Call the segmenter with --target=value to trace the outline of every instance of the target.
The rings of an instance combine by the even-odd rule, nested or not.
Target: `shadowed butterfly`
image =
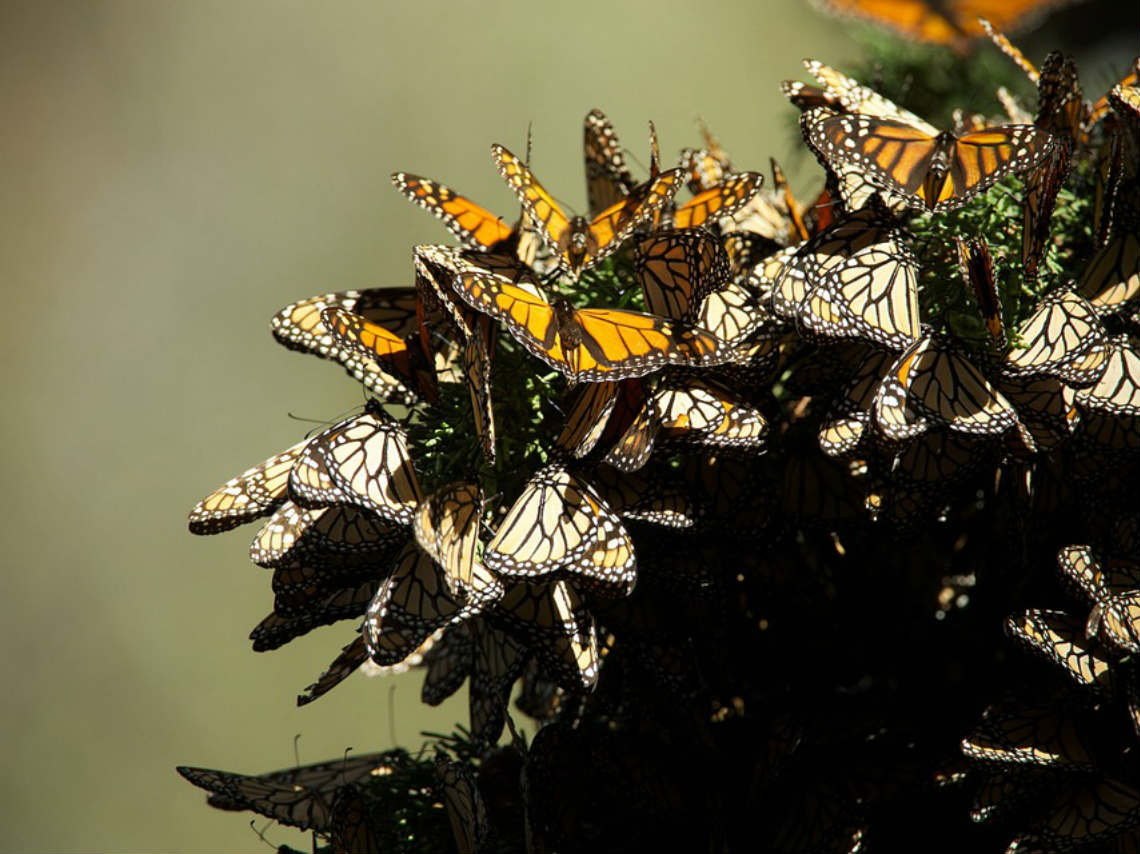
[[[1106,245],[1095,253],[1084,272],[1079,285],[1079,292],[1102,315],[1116,315],[1133,308],[1140,289],[1140,233],[1123,233],[1116,236]]]
[[[699,311],[707,297],[726,283],[730,275],[729,259],[721,242],[710,233],[699,229],[665,231],[647,239],[638,246],[634,268],[635,276],[640,282],[647,309],[650,313],[674,320],[696,321]]]
[[[448,761],[443,754],[436,754],[435,769],[438,787],[437,791],[446,809],[457,851],[461,854],[477,854],[487,849],[491,831],[491,826],[486,807],[472,771],[462,762]]]
[[[511,586],[488,619],[527,644],[538,657],[540,669],[561,686],[569,690],[590,689],[595,683],[599,674],[600,660],[594,619],[585,610],[572,584],[564,580],[542,583],[521,582]]]
[[[368,605],[363,630],[364,637],[371,659],[382,667],[397,664],[416,652],[427,639],[439,629],[468,619],[484,610],[503,596],[503,584],[479,562],[474,563],[466,597],[461,604],[450,594],[443,572],[412,539],[396,557],[395,567]]]
[[[1063,611],[1034,609],[1008,618],[1005,625],[1006,633],[1037,654],[1045,657],[1061,667],[1068,677],[1080,685],[1101,692],[1111,692],[1113,680],[1110,662],[1105,658],[1097,645],[1084,639],[1084,625]]]
[[[253,811],[281,823],[305,830],[328,832],[331,827],[331,809],[335,792],[342,787],[364,782],[373,777],[389,775],[406,760],[407,755],[402,749],[385,752],[356,756],[259,775],[245,775],[219,770],[181,766],[176,769],[189,782],[212,793],[207,802],[222,809]]]
[[[1025,764],[1066,769],[1074,771],[1091,771],[1096,769],[1095,760],[1081,739],[1076,718],[1071,711],[1050,704],[1043,706],[1026,707],[1016,706],[987,709],[984,719],[961,743],[962,752],[969,758],[989,762],[1018,765]]]
[[[364,613],[378,588],[378,582],[374,577],[331,592],[324,592],[312,599],[303,607],[298,603],[293,612],[288,616],[280,614],[275,610],[265,617],[250,633],[253,650],[259,652],[273,650],[319,627],[345,619],[358,617]]]
[[[1106,643],[1125,653],[1140,653],[1140,564],[1122,559],[1099,561],[1088,546],[1066,546],[1058,554],[1058,562],[1062,570],[1093,605],[1085,629],[1087,637],[1099,635]]]
[[[1006,345],[1006,336],[1002,314],[1002,306],[992,258],[987,243],[981,239],[966,239],[955,237],[959,269],[965,283],[972,290],[978,305],[984,324],[994,344],[1000,348]]]

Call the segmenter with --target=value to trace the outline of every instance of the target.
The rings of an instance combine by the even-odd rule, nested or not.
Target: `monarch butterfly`
[[[481,317],[476,321],[474,333],[468,338],[464,348],[464,375],[469,392],[476,433],[485,457],[489,462],[494,463],[496,458],[496,435],[492,396],[491,373],[496,331],[489,317]]]
[[[1090,304],[1071,290],[1066,289],[1047,297],[1033,314],[1019,328],[1018,334],[1022,344],[1007,351],[1001,370],[1007,376],[1024,378],[1043,375],[1054,376],[1075,387],[1092,385],[1098,381],[1105,371],[1108,363],[1108,349],[1103,328]]]
[[[1134,835],[1125,836],[1125,832],[1140,824],[1140,791],[1120,781],[1102,776],[1080,782],[1057,795],[1047,809],[1047,817],[1013,842],[1009,850],[1027,850],[1036,845],[1045,850],[1060,851],[1101,841],[1110,844],[1114,841],[1120,844],[1118,848],[1100,850],[1135,851]]]
[[[491,830],[487,809],[473,775],[467,765],[461,762],[448,761],[444,755],[436,754],[435,770],[440,796],[445,806],[458,854],[474,854],[486,850]]]
[[[650,313],[674,320],[694,320],[706,297],[724,285],[730,277],[729,259],[722,244],[710,233],[697,229],[665,232],[647,239],[638,246],[634,266],[635,276],[640,282],[647,309]]]
[[[635,379],[618,382],[599,382],[582,385],[573,391],[568,401],[564,426],[555,440],[555,447],[577,458],[585,457],[594,449],[606,431],[609,420],[622,395],[622,390],[634,385],[640,390],[640,381]]]
[[[354,565],[350,564],[340,566],[322,562],[295,561],[273,569],[272,586],[274,596],[274,613],[281,618],[290,618],[311,613],[320,602],[346,588],[360,584],[374,577],[374,566],[391,559],[395,549],[390,547],[375,554],[366,555]]]
[[[292,615],[282,615],[275,610],[264,618],[250,633],[253,649],[258,652],[273,650],[319,627],[362,615],[375,594],[379,583],[371,578],[320,596],[309,601],[306,607],[297,607]]]
[[[840,391],[827,413],[820,427],[818,437],[821,450],[830,457],[844,457],[856,451],[863,443],[871,423],[871,411],[877,387],[895,359],[892,353],[871,351],[855,354],[857,367],[854,375]]]
[[[457,691],[471,672],[474,653],[474,643],[470,626],[482,618],[476,617],[469,622],[450,625],[443,630],[441,636],[424,655],[423,663],[427,670],[421,690],[421,701],[428,705],[438,705]]]
[[[1006,125],[968,133],[959,137],[948,131],[935,134],[906,122],[859,114],[837,114],[828,108],[814,108],[801,115],[800,124],[805,139],[822,164],[830,168],[846,166],[858,168],[870,183],[906,201],[913,207],[933,212],[955,209],[1002,178],[1036,169],[1056,148],[1052,133],[1032,126]]]
[[[493,256],[470,257],[457,254],[454,261],[456,273],[454,285],[461,298],[471,306],[500,320],[527,350],[574,381],[610,380],[641,376],[667,364],[711,365],[723,362],[728,356],[726,344],[707,331],[687,324],[639,312],[598,308],[576,309],[560,296],[547,301],[533,276],[507,260]]]
[[[744,210],[762,186],[764,178],[761,174],[753,172],[743,172],[730,175],[719,184],[698,194],[672,211],[666,219],[668,226],[675,229],[695,228],[713,222],[729,219]]]
[[[1116,315],[1131,307],[1140,291],[1140,233],[1122,233],[1113,238],[1108,244],[1096,252],[1082,276],[1079,287],[1079,294],[1088,300],[1099,313],[1110,316]]]
[[[327,328],[342,350],[355,350],[363,359],[372,359],[384,369],[386,373],[397,378],[404,386],[430,402],[439,403],[439,395],[435,371],[424,352],[414,344],[415,335],[403,340],[380,325],[371,323],[361,316],[338,308],[328,308],[321,312],[321,323]]]
[[[394,186],[411,201],[444,221],[447,228],[465,245],[471,248],[503,251],[512,248],[508,245],[516,236],[516,231],[504,223],[501,217],[494,215],[448,187],[426,178],[404,172],[395,172],[390,176]]]
[[[1070,145],[1078,140],[1086,108],[1075,64],[1072,59],[1054,50],[1049,54],[1042,66],[1038,81],[1038,107],[1034,122],[1037,127],[1053,132],[1061,142]]]
[[[274,512],[286,500],[289,473],[295,461],[308,443],[306,439],[231,479],[197,503],[189,514],[189,529],[193,534],[206,535],[227,531]]]
[[[283,824],[303,829],[326,833],[331,827],[331,808],[333,796],[339,788],[390,774],[406,760],[407,755],[402,749],[351,757],[259,775],[245,775],[219,770],[182,766],[177,767],[178,773],[194,785],[212,793],[207,802],[223,809],[251,810]]]
[[[938,130],[921,118],[870,88],[862,85],[856,80],[821,62],[805,58],[803,65],[822,85],[826,100],[816,106],[827,106],[839,112],[856,113],[899,122],[913,126],[930,136],[937,136]]]
[[[972,289],[978,304],[985,325],[993,342],[999,347],[1005,347],[1006,337],[1002,315],[1002,307],[997,285],[992,258],[985,240],[971,239],[967,240],[955,237],[959,268],[966,285]]]
[[[617,515],[604,504],[589,485],[560,464],[549,464],[531,478],[508,512],[484,551],[483,560],[489,569],[511,578],[537,578],[557,572],[572,573],[577,581],[602,592],[625,594],[631,591],[636,580],[636,557],[629,536]]]
[[[407,449],[405,432],[400,425],[386,416],[375,401],[370,400],[364,413],[346,420],[319,434],[311,440],[290,475],[290,493],[301,505],[319,507],[345,503],[375,512],[383,519],[403,525],[411,524],[415,510],[422,498],[414,470]]]
[[[662,380],[617,443],[606,456],[604,461],[622,472],[638,471],[647,463],[658,437],[719,447],[761,447],[766,440],[767,422],[762,413],[740,401],[730,389],[711,379],[682,376],[671,376]]]
[[[1038,83],[1038,110],[1033,123],[1039,128],[1053,133],[1058,143],[1049,157],[1027,177],[1023,204],[1022,261],[1025,274],[1030,280],[1034,278],[1048,244],[1052,214],[1057,196],[1068,175],[1071,150],[1079,135],[1085,105],[1074,62],[1057,51],[1047,57],[1042,67]]]
[[[1098,634],[1108,644],[1126,653],[1140,653],[1140,564],[1120,559],[1107,561],[1102,565],[1087,546],[1067,546],[1058,552],[1058,562],[1063,573],[1069,577],[1093,604],[1085,630],[1088,638]]]
[[[918,338],[917,261],[906,243],[906,233],[891,224],[878,206],[873,205],[850,216],[803,244],[783,269],[773,291],[772,306],[777,314],[797,320],[806,330],[825,338],[862,338],[892,349],[904,348]]]
[[[415,394],[390,375],[371,357],[354,348],[343,348],[321,321],[321,313],[328,308],[338,308],[358,314],[371,323],[384,327],[391,334],[403,340],[418,328],[416,291],[412,288],[372,288],[319,295],[286,306],[274,315],[270,322],[271,330],[276,340],[287,348],[315,355],[340,363],[349,374],[382,399],[407,404],[415,403]]]
[[[961,743],[962,752],[969,758],[990,762],[1014,764],[1029,764],[1047,767],[1060,767],[1074,771],[1091,771],[1096,769],[1095,760],[1081,739],[1076,718],[1072,710],[1060,709],[1054,704],[1024,708],[1018,706],[987,709],[984,720]]]
[[[453,596],[464,598],[471,584],[476,560],[476,550],[483,506],[483,491],[476,483],[456,482],[443,487],[424,500],[416,511],[413,528],[416,540],[424,551],[445,570],[444,578]]]
[[[486,619],[476,618],[469,623],[474,642],[469,683],[469,721],[473,742],[485,748],[498,742],[505,723],[506,705],[514,686],[529,658],[527,646],[507,633],[490,625]]]
[[[308,686],[297,698],[298,707],[309,704],[330,691],[359,669],[362,664],[369,659],[368,652],[363,637],[359,636],[349,644],[342,648],[341,652],[320,675],[316,681]]]
[[[725,221],[722,227],[730,233],[743,232],[759,235],[782,246],[796,244],[808,239],[810,232],[805,216],[813,213],[811,204],[801,205],[795,198],[781,168],[774,158],[769,158],[773,177],[772,190],[759,190],[750,201]]]
[[[584,121],[584,153],[587,189],[588,210],[592,217],[628,198],[636,185],[625,163],[623,151],[613,126],[601,110],[594,109],[587,114]]]
[[[1127,335],[1119,335],[1109,339],[1107,364],[1099,380],[1091,387],[1077,390],[1075,394],[1076,403],[1084,410],[1099,411],[1115,416],[1140,416],[1140,357],[1131,338]]]
[[[505,595],[502,583],[480,563],[474,562],[466,600],[461,605],[449,593],[442,574],[432,559],[411,539],[396,558],[395,567],[368,605],[364,623],[363,634],[370,656],[375,663],[384,666],[399,663],[415,652],[432,634],[446,625],[463,621],[484,610]]]
[[[1054,773],[1047,769],[1029,765],[997,767],[1001,770],[984,772],[974,795],[970,818],[975,823],[989,822],[1011,813],[1039,797],[1041,792],[1049,789],[1049,782]]]
[[[698,119],[698,123],[705,147],[701,149],[686,148],[681,151],[680,166],[688,172],[688,188],[695,195],[719,185],[733,171],[729,156],[702,121]]]
[[[1064,146],[1059,146],[1039,167],[1026,178],[1022,205],[1023,217],[1021,258],[1025,278],[1031,282],[1037,275],[1038,269],[1049,243],[1051,220],[1057,196],[1067,176],[1069,167],[1069,150]]]
[[[1109,102],[1120,118],[1129,122],[1135,126],[1140,122],[1140,86],[1135,84],[1131,85],[1116,84],[1108,93]]]
[[[1003,30],[1025,27],[1056,4],[1053,0],[1016,0],[1012,2],[987,2],[983,0],[954,0],[944,3],[925,0],[815,0],[821,8],[830,13],[863,19],[890,29],[912,40],[950,46],[960,52],[964,51],[969,40],[985,32],[977,17],[983,16],[993,22],[993,26]]]
[[[588,478],[598,495],[622,518],[642,521],[673,528],[689,528],[695,523],[695,511],[686,495],[680,490],[666,485],[660,477],[648,478],[626,473],[620,473],[608,465],[600,464],[592,468]]]
[[[492,153],[501,174],[518,196],[526,211],[540,227],[543,240],[557,256],[559,267],[576,282],[584,269],[609,256],[644,223],[668,204],[679,187],[682,173],[678,168],[659,174],[635,195],[614,204],[589,221],[582,217],[568,218],[523,162],[505,148],[497,144],[492,146]]]
[[[515,700],[515,707],[528,716],[543,724],[553,722],[566,703],[567,692],[556,684],[545,677],[540,671],[537,659],[531,659],[522,677],[518,694]]]
[[[275,568],[294,561],[309,561],[324,566],[346,566],[365,562],[386,549],[400,536],[398,528],[383,521],[367,511],[345,506],[307,509],[287,501],[269,520],[251,542],[250,557],[253,563],[268,568]]]
[[[383,845],[373,824],[369,808],[358,790],[355,786],[341,786],[335,793],[332,799],[330,821],[330,846],[335,854],[382,854]]]
[[[1060,665],[1068,677],[1080,685],[1101,692],[1111,692],[1113,676],[1110,663],[1101,653],[1097,647],[1083,639],[1084,628],[1079,622],[1063,611],[1035,609],[1006,619],[1005,632],[1034,652]]]
[[[889,522],[901,528],[910,527],[928,518],[932,513],[945,504],[951,489],[977,471],[989,460],[996,456],[996,450],[982,440],[944,429],[930,431],[907,442],[901,451],[887,457],[889,470],[883,474],[875,467],[875,475],[864,504],[873,519]]]
[[[879,386],[873,406],[875,423],[888,439],[901,440],[921,434],[934,424],[944,425],[953,431],[982,436],[997,436],[1019,425],[1015,409],[1009,402],[943,335],[929,335],[916,342],[899,357]]]
[[[1043,376],[1029,379],[998,378],[998,389],[1012,403],[1018,414],[1018,418],[1029,432],[1037,446],[1044,450],[1052,449],[1069,437],[1076,429],[1081,419],[1075,404],[1075,390],[1054,377]]]
[[[597,680],[600,664],[596,630],[593,618],[584,610],[580,599],[571,584],[564,580],[546,583],[521,582],[510,587],[496,608],[492,618],[507,631],[526,640],[538,655],[540,667],[560,685],[570,690],[590,689]]]

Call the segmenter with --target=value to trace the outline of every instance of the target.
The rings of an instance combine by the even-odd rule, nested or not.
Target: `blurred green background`
[[[0,3],[1,186],[0,277],[12,322],[1,342],[5,376],[2,635],[0,848],[7,850],[265,850],[242,815],[212,811],[173,766],[195,764],[253,773],[293,765],[296,733],[301,762],[421,742],[420,730],[446,730],[466,718],[465,693],[436,711],[419,705],[417,673],[385,682],[356,676],[312,706],[297,710],[293,700],[352,636],[350,622],[322,629],[273,654],[253,654],[245,635],[272,606],[268,572],[246,562],[246,545],[255,527],[215,538],[195,539],[186,532],[185,514],[197,499],[234,474],[295,442],[310,427],[287,414],[327,419],[362,400],[359,389],[338,367],[286,351],[271,340],[266,323],[276,308],[307,295],[359,286],[411,284],[411,245],[447,239],[442,226],[404,201],[389,185],[389,172],[408,169],[445,181],[511,220],[517,208],[489,161],[488,145],[496,140],[520,151],[533,122],[535,170],[556,195],[583,208],[580,119],[593,106],[604,108],[635,155],[645,154],[646,119],[655,119],[666,155],[698,142],[695,118],[702,115],[742,168],[766,169],[769,154],[783,159],[793,176],[813,174],[805,158],[794,157],[793,114],[776,89],[779,79],[800,76],[805,54],[839,65],[859,54],[846,24],[820,16],[801,2],[440,2],[143,2],[19,3]],[[303,836],[275,826],[267,838],[305,848]]]

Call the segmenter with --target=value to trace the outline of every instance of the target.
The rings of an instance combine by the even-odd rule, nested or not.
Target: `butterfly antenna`
[[[528,123],[526,138],[526,144],[525,148],[526,152],[524,163],[529,169],[530,167],[532,150],[532,135],[533,123],[528,121]]]
[[[260,831],[255,827],[256,819],[251,819],[249,823],[250,828],[258,837],[265,844],[275,851],[277,851],[278,847],[269,841],[265,835],[265,831],[274,823],[271,819]]]

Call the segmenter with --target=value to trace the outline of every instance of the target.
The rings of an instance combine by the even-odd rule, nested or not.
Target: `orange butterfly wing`
[[[444,221],[449,230],[464,244],[473,248],[489,249],[506,242],[513,237],[513,229],[504,223],[502,219],[447,187],[425,178],[407,173],[397,172],[391,176],[394,185],[410,200]]]
[[[523,162],[503,146],[495,144],[490,147],[500,173],[518,196],[527,212],[541,228],[545,240],[552,251],[558,252],[570,229],[570,222],[559,206]]]
[[[718,186],[697,195],[676,210],[673,216],[673,227],[679,229],[698,227],[709,220],[729,216],[749,202],[759,189],[763,181],[763,176],[758,173],[747,172],[731,176]]]

